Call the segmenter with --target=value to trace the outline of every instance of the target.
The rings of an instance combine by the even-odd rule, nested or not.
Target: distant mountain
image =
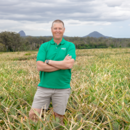
[[[105,36],[100,33],[96,31],[95,31],[83,37],[91,37],[100,38],[98,37],[110,38],[107,36]]]
[[[100,33],[96,31],[93,32],[85,36],[82,37],[89,37],[100,38],[98,37],[110,38],[107,36],[105,36]],[[30,35],[26,35],[24,31],[22,29],[19,33],[21,37],[26,37]],[[30,36],[33,37],[53,37],[51,36]],[[71,37],[69,36],[63,35],[63,37]]]
[[[22,29],[19,33],[21,37],[26,37],[26,35],[24,31]]]

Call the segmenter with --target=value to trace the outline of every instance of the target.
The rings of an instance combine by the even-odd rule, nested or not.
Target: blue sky
[[[66,30],[65,33],[66,36],[84,36],[94,31],[97,31],[106,36],[109,36],[117,38],[130,38],[130,4],[129,0],[21,0],[23,1],[17,0],[1,0],[0,7],[0,32],[7,31],[18,32],[23,29],[26,34],[26,35],[39,36],[46,36],[51,35],[51,23],[56,19],[60,19],[64,21]]]

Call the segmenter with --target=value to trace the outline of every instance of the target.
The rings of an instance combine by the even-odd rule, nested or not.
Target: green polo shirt
[[[76,60],[75,46],[74,44],[63,39],[62,40],[58,45],[55,43],[53,39],[52,40],[42,44],[39,49],[37,56],[37,61],[41,61],[45,62],[45,60],[49,60],[60,61],[64,60],[65,57],[69,54],[70,57],[71,55],[73,59]],[[71,73],[71,69],[68,69],[64,70],[59,70],[51,72],[48,72],[40,71],[40,84],[39,82],[38,86],[47,88],[58,89],[63,89],[70,88]]]

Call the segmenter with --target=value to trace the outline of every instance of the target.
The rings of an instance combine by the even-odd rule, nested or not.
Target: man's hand
[[[55,67],[59,69],[64,69],[62,70],[67,69],[71,69],[72,68],[74,63],[74,59],[72,59],[72,57],[68,55],[63,59],[65,60],[61,61],[57,61],[49,60],[49,65]]]
[[[70,56],[69,57],[69,53],[64,59],[65,60],[69,60],[73,58]],[[45,60],[45,64],[46,62],[48,60]]]
[[[69,60],[73,58],[70,56],[69,57],[69,53],[64,59],[65,60]]]

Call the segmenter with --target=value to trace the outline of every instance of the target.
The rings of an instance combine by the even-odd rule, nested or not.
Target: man
[[[36,112],[40,114],[40,113],[42,109],[48,109],[51,99],[52,101],[53,109],[55,117],[59,118],[61,123],[63,124],[63,119],[65,112],[69,96],[71,91],[70,89],[71,71],[72,66],[73,68],[74,61],[76,58],[75,50],[75,46],[74,44],[63,39],[63,36],[65,29],[63,21],[59,20],[55,20],[52,24],[51,31],[53,35],[53,39],[52,40],[45,43],[40,46],[37,56],[37,70],[40,71],[40,83],[38,84],[38,88],[36,93],[34,97],[34,101],[33,102],[32,107],[29,113],[29,118],[33,120],[37,119],[35,114]]]

